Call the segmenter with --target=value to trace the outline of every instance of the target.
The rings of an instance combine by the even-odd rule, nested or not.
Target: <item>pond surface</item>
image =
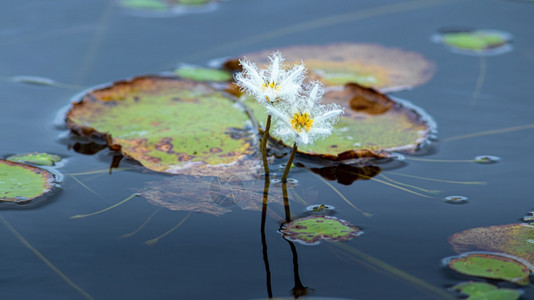
[[[40,151],[57,154],[65,158],[62,173],[71,174],[102,170],[88,175],[65,176],[60,189],[49,199],[24,206],[4,205],[0,208],[0,296],[4,299],[259,299],[270,296],[289,297],[301,283],[314,297],[360,299],[440,299],[455,298],[445,289],[468,278],[443,267],[441,259],[455,254],[446,238],[467,228],[515,223],[533,208],[533,182],[534,113],[532,81],[534,75],[533,4],[526,1],[344,1],[295,0],[251,1],[238,0],[219,2],[212,11],[163,18],[138,16],[126,13],[113,1],[40,1],[0,2],[0,155]],[[279,47],[340,42],[374,43],[420,53],[437,64],[436,74],[430,81],[411,90],[391,94],[425,109],[439,125],[438,140],[415,156],[379,165],[382,175],[397,181],[396,185],[428,196],[427,198],[384,183],[389,181],[379,175],[376,180],[358,180],[348,186],[324,180],[303,168],[294,168],[289,175],[298,181],[292,189],[305,201],[291,200],[291,216],[306,216],[308,204],[334,205],[336,216],[364,230],[362,235],[345,243],[324,243],[314,246],[288,243],[278,232],[285,209],[277,203],[270,203],[265,225],[265,238],[262,244],[261,212],[231,207],[232,212],[221,216],[160,209],[139,196],[104,213],[77,219],[69,217],[99,211],[168,176],[147,171],[134,162],[123,160],[118,170],[107,172],[114,155],[105,150],[90,156],[73,151],[73,145],[80,141],[57,123],[57,116],[75,94],[92,86],[138,75],[172,70],[179,62],[205,66],[213,59]],[[431,41],[431,35],[446,27],[502,30],[513,34],[513,50],[500,55],[479,57],[457,54]],[[43,76],[68,85],[57,87],[22,84],[9,79],[17,75]],[[501,160],[491,165],[471,162],[478,155],[495,155]],[[449,204],[444,198],[456,195],[469,197],[466,204]],[[484,182],[484,185],[433,181],[403,175],[463,182]],[[352,204],[373,216],[362,214],[341,198],[335,190],[343,194]],[[534,298],[534,288],[525,286],[523,299]],[[397,182],[439,192],[430,194]],[[297,156],[297,163],[314,164]],[[281,185],[271,184],[271,192]],[[178,225],[175,230],[153,241]]]

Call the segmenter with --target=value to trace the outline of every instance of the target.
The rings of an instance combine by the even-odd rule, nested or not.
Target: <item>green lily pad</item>
[[[183,78],[190,79],[197,81],[206,81],[223,82],[232,80],[233,78],[231,73],[225,70],[214,69],[206,68],[202,68],[183,66],[173,71],[178,75]]]
[[[241,175],[245,178],[257,176],[261,164],[257,151],[256,133],[252,128],[249,117],[239,105],[223,93],[215,90],[206,84],[170,77],[147,76],[119,82],[108,87],[91,90],[72,106],[66,117],[67,126],[82,135],[102,137],[106,139],[110,148],[120,150],[122,154],[139,162],[148,169],[159,172],[200,176],[214,176]]]
[[[457,291],[461,293],[470,296],[466,299],[473,300],[514,300],[518,299],[522,295],[519,291],[511,289],[500,289],[494,285],[482,282],[465,282],[455,285],[450,289]]]
[[[291,64],[304,62],[309,71],[310,80],[319,80],[329,86],[340,86],[350,83],[357,83],[363,86],[389,91],[405,89],[423,84],[433,76],[435,69],[435,64],[417,53],[371,44],[361,44],[341,43],[335,44],[308,46],[295,46],[279,49],[286,59],[287,64]],[[261,65],[269,63],[267,59],[271,53],[277,50],[271,49],[243,55],[248,59]],[[227,61],[224,65],[232,69],[238,67],[234,60]]]
[[[168,6],[167,2],[163,0],[121,0],[120,3],[121,6],[132,9],[138,9],[159,10],[165,10],[169,7]]]
[[[340,241],[348,241],[362,234],[359,228],[352,225],[347,221],[330,216],[313,216],[296,219],[288,223],[284,224],[280,231],[286,239],[306,245],[314,245],[319,244],[321,240],[333,242]]]
[[[52,154],[44,153],[40,153],[34,152],[36,153],[30,153],[15,155],[10,156],[5,159],[9,161],[30,163],[38,165],[50,166],[54,166],[57,162],[61,161],[61,157]]]
[[[448,264],[450,268],[467,275],[488,278],[506,280],[521,285],[528,285],[530,272],[528,268],[518,261],[507,257],[490,254],[472,253],[450,259]]]
[[[147,187],[138,193],[154,206],[164,207],[170,210],[188,211],[193,212],[204,213],[218,216],[231,212],[233,207],[238,207],[244,210],[248,210],[261,211],[263,198],[264,186],[264,182],[255,180],[243,181],[237,176],[225,179],[214,177],[173,176],[160,181],[148,182]],[[268,203],[276,203],[283,205],[283,197],[280,189],[270,189]]]
[[[183,5],[202,5],[213,1],[211,0],[173,0],[177,3]]]
[[[298,148],[299,153],[321,158],[339,161],[362,158],[381,158],[388,157],[394,152],[413,153],[427,142],[434,129],[433,120],[420,109],[406,102],[402,104],[375,90],[363,87],[356,84],[349,84],[341,91],[334,90],[326,93],[323,98],[323,103],[337,103],[345,109],[345,113],[335,126],[331,135],[324,140],[317,141],[312,145]],[[250,107],[255,117],[263,128],[267,115],[266,110],[250,97],[244,99],[246,105]]]
[[[452,51],[463,54],[478,55],[491,55],[500,54],[511,50],[510,42],[512,38],[510,34],[502,31],[492,30],[469,30],[467,31],[456,31],[437,34],[433,36],[433,40],[436,42],[442,43],[448,47]]]
[[[21,203],[25,203],[51,192],[55,186],[55,179],[53,174],[45,170],[26,164],[4,160],[0,160],[0,201],[14,202]]]
[[[482,227],[470,229],[457,233],[449,237],[449,242],[457,253],[461,253],[469,251],[487,251],[505,254],[513,257],[525,264],[532,270],[534,270],[534,226],[522,223],[518,224],[511,224],[496,226]]]

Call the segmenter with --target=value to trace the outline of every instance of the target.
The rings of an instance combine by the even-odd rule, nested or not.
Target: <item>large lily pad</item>
[[[310,46],[295,46],[279,49],[286,58],[287,63],[299,63],[303,60],[310,72],[310,80],[318,79],[328,86],[340,86],[350,83],[354,83],[383,90],[397,90],[411,87],[425,83],[432,77],[435,69],[434,63],[429,61],[419,54],[394,48],[387,48],[379,45],[369,44],[359,44],[341,43],[337,44]],[[242,55],[261,65],[268,63],[267,57],[275,50],[271,49]],[[233,69],[237,66],[234,60],[229,60],[225,65]]]
[[[284,224],[280,231],[286,239],[306,245],[312,245],[319,244],[321,240],[333,242],[340,241],[346,241],[355,238],[361,234],[361,230],[357,227],[344,220],[329,216],[319,216],[315,215],[312,216],[296,219],[288,223]]]
[[[53,174],[45,170],[29,165],[21,163],[8,161],[4,160],[0,160],[0,201],[14,202],[21,203],[25,203],[48,193],[55,187],[55,179]]]
[[[237,177],[226,179],[221,179],[217,177],[201,177],[197,178],[190,176],[176,176],[162,181],[148,182],[148,187],[140,191],[139,194],[148,200],[151,204],[173,210],[196,212],[214,215],[222,215],[231,212],[231,207],[236,206],[244,210],[251,210],[260,211],[262,206],[264,187],[263,181],[242,181]],[[282,197],[280,189],[271,189],[269,193],[268,203],[282,203]]]
[[[174,71],[176,74],[183,78],[191,79],[197,81],[204,81],[223,82],[232,80],[233,78],[231,73],[225,70],[207,68],[203,68],[191,66],[181,66]]]
[[[6,160],[18,162],[24,162],[38,165],[49,166],[54,166],[57,162],[61,161],[61,157],[52,154],[44,153],[40,153],[34,152],[36,153],[29,153],[14,155],[7,157]]]
[[[459,292],[468,296],[467,300],[514,300],[518,299],[522,295],[519,291],[511,289],[500,289],[496,286],[488,283],[482,282],[475,282],[471,281],[469,282],[463,282],[452,287],[451,289]]]
[[[457,233],[449,237],[449,242],[457,253],[462,253],[467,251],[480,250],[506,254],[512,256],[526,265],[532,270],[534,270],[534,226],[523,224],[509,224],[498,226],[482,227],[470,229]]]
[[[139,77],[131,80],[118,82],[108,87],[91,90],[72,106],[66,117],[67,126],[82,135],[104,137],[112,149],[119,149],[124,155],[136,160],[149,169],[156,171],[177,174],[223,176],[227,174],[249,176],[258,172],[260,165],[256,149],[256,136],[248,116],[240,106],[222,93],[205,84],[171,77]]]
[[[524,265],[518,261],[507,257],[489,254],[490,253],[470,253],[472,254],[463,255],[459,257],[451,258],[448,263],[449,267],[461,273],[468,275],[509,281],[521,285],[529,285],[530,270]]]
[[[435,128],[433,120],[422,110],[406,102],[396,101],[373,89],[363,87],[356,84],[348,84],[341,90],[332,90],[326,93],[323,98],[323,103],[337,103],[345,109],[345,113],[335,126],[331,135],[324,140],[317,141],[312,145],[298,148],[299,153],[317,157],[340,161],[361,158],[380,158],[389,157],[391,153],[400,151],[413,154],[421,145],[427,143]],[[255,117],[262,126],[267,117],[266,111],[253,99],[249,97],[244,101],[251,109]]]

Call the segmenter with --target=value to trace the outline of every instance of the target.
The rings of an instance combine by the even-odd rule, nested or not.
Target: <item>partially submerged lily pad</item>
[[[200,177],[196,178],[191,176],[176,176],[171,178],[167,178],[161,181],[147,182],[148,187],[138,192],[141,196],[148,200],[151,204],[173,210],[196,212],[214,215],[222,215],[231,212],[231,207],[236,206],[244,210],[251,210],[260,211],[262,206],[264,188],[263,181],[242,181],[237,177],[230,178],[226,180],[215,177]],[[269,193],[269,203],[282,203],[282,196],[279,189],[272,189]]]
[[[479,55],[491,55],[500,54],[511,50],[511,46],[509,44],[512,38],[510,34],[502,31],[494,30],[469,30],[465,31],[461,31],[445,32],[440,34],[436,34],[433,38],[434,41],[443,43],[451,50],[462,54]]]
[[[231,73],[225,70],[207,68],[203,68],[190,66],[182,66],[173,71],[182,78],[191,79],[197,81],[204,81],[223,82],[232,80],[233,78]]]
[[[362,234],[359,228],[344,220],[329,216],[320,216],[314,215],[312,216],[296,219],[288,223],[284,224],[280,230],[284,238],[296,242],[306,245],[314,245],[319,244],[321,240],[332,242],[341,241],[348,241]]]
[[[9,161],[20,162],[30,163],[32,164],[48,166],[54,166],[57,162],[61,161],[61,157],[57,155],[50,154],[46,153],[39,153],[35,152],[33,153],[29,153],[14,155],[8,157],[5,159]]]
[[[179,174],[215,176],[236,175],[251,177],[259,173],[260,163],[256,149],[256,136],[248,116],[241,107],[222,92],[217,91],[205,84],[171,77],[145,76],[126,81],[117,82],[110,86],[89,91],[77,102],[73,104],[66,117],[67,126],[82,135],[105,138],[111,148],[120,150],[122,154],[140,162],[143,166],[154,171]]]
[[[457,253],[479,250],[500,253],[511,256],[522,262],[534,271],[534,226],[525,224],[509,224],[498,226],[482,227],[465,230],[449,237],[449,242]]]
[[[518,299],[522,295],[519,291],[512,289],[506,289],[504,288],[500,289],[496,286],[488,283],[482,282],[476,282],[471,281],[467,282],[463,282],[452,287],[451,288],[452,290],[457,291],[465,295],[470,296],[466,299],[473,300],[514,300]]]
[[[354,83],[383,90],[399,90],[423,84],[433,76],[435,68],[434,63],[426,59],[420,54],[393,48],[387,48],[379,45],[369,44],[361,44],[342,43],[336,44],[309,46],[294,46],[280,49],[289,64],[304,62],[309,71],[311,80],[317,79],[329,86],[340,86],[350,83]],[[270,49],[254,53],[249,53],[244,56],[260,65],[268,63],[267,58],[274,50]],[[224,65],[232,69],[236,67],[235,60],[230,60]]]
[[[320,140],[311,145],[298,148],[299,153],[322,158],[339,161],[362,158],[382,158],[389,157],[394,152],[400,152],[412,153],[428,142],[430,137],[435,133],[435,123],[423,110],[412,105],[405,101],[394,100],[376,90],[363,87],[356,84],[348,84],[341,90],[332,90],[324,95],[323,103],[335,103],[340,105],[345,109],[345,113],[340,120],[334,127],[332,134],[324,140]],[[255,117],[261,125],[267,117],[265,110],[253,99],[249,97],[245,100],[246,105],[250,107]]]
[[[521,285],[527,285],[531,282],[529,280],[530,273],[529,269],[524,265],[518,261],[507,257],[485,253],[469,253],[471,254],[464,255],[450,259],[448,263],[449,267],[461,273],[468,275],[509,281]]]
[[[14,202],[21,203],[25,203],[42,196],[52,191],[55,186],[55,179],[53,174],[45,170],[29,165],[0,159],[0,201]]]

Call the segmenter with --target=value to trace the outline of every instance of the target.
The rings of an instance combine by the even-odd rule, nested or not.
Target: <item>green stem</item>
[[[284,172],[282,179],[282,183],[286,183],[287,181],[287,177],[292,164],[294,158],[296,154],[298,148],[296,143],[295,142],[290,156],[286,166]]]
[[[267,119],[265,128],[263,136],[261,143],[261,148],[265,172],[265,176],[269,176],[269,168],[267,158],[267,148],[266,150],[267,141],[269,137],[269,133],[271,122],[271,115],[269,114]]]

